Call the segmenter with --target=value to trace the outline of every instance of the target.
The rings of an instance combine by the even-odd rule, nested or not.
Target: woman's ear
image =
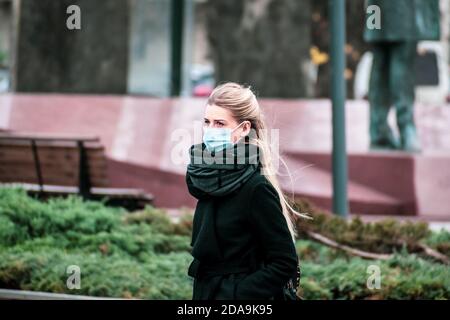
[[[241,137],[247,136],[250,132],[251,128],[251,122],[249,121],[245,121],[243,125],[242,130]]]

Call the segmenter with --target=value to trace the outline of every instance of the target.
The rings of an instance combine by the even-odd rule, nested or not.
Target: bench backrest
[[[0,133],[0,182],[17,182],[50,185],[73,186],[104,187],[108,186],[107,173],[107,165],[104,148],[97,137],[71,137],[27,134],[9,133]]]

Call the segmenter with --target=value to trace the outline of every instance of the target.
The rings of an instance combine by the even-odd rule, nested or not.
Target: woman
[[[286,283],[297,276],[297,266],[298,260],[294,243],[295,235],[293,222],[291,218],[292,213],[296,213],[287,202],[280,189],[272,162],[262,114],[255,95],[250,89],[235,83],[226,83],[215,88],[208,99],[204,117],[203,143],[194,145],[190,149],[191,159],[187,169],[186,180],[189,191],[198,201],[194,215],[192,241],[191,243],[193,260],[189,267],[188,274],[194,278],[193,289],[193,299],[275,299],[282,298]]]

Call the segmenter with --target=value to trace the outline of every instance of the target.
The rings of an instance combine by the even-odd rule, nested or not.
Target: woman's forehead
[[[207,105],[205,109],[205,118],[212,120],[222,119],[223,120],[233,120],[232,114],[229,110],[222,107],[220,107],[216,105]]]

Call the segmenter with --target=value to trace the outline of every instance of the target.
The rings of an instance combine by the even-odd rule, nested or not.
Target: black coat
[[[190,193],[199,199],[194,215],[192,240],[191,245],[194,259],[189,267],[188,274],[194,278],[193,287],[193,300],[208,299],[277,299],[287,281],[296,274],[297,260],[296,250],[285,219],[283,215],[278,194],[268,180],[257,170],[252,176],[237,192],[221,197],[213,197],[196,193],[188,177],[187,182]]]

